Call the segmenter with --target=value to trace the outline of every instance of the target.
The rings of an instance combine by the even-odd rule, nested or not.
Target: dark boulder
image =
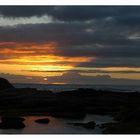
[[[13,89],[14,88],[12,84],[9,83],[9,81],[3,78],[0,78],[0,90],[9,89]]]
[[[51,116],[59,118],[69,118],[78,119],[82,119],[87,115],[85,113],[81,112],[67,112],[69,111],[65,112],[60,112],[62,111],[58,112],[58,111],[54,113],[50,113]]]
[[[127,122],[134,121],[138,121],[139,123],[140,119],[140,108],[132,110],[131,110],[125,114],[124,119],[123,117],[122,122]]]
[[[24,122],[23,124],[24,118],[16,117],[2,117],[1,120],[2,122],[0,124],[0,129],[21,129],[25,127]]]
[[[125,110],[119,115],[122,117],[118,117],[121,119],[118,122],[114,123],[111,124],[111,123],[105,126],[105,131],[104,129],[103,133],[108,134],[140,134],[140,110],[138,107],[137,109],[133,108],[134,109]]]
[[[43,118],[45,119],[38,119],[34,121],[37,123],[47,124],[51,121],[47,118]]]
[[[85,127],[83,128],[90,129],[94,129],[96,125],[97,124],[93,121],[86,123],[67,123],[75,126],[76,126]]]
[[[114,123],[113,125],[113,123],[109,125],[104,129],[106,130],[103,130],[103,133],[106,134],[140,134],[140,123],[135,121],[131,121],[131,122],[124,123],[122,122]]]

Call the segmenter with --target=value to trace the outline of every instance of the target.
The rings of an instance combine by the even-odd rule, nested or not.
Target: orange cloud
[[[0,65],[2,69],[1,70],[5,71],[5,70],[9,72],[8,69],[13,70],[13,72],[17,73],[17,69],[16,71],[17,68],[19,73],[20,70],[20,73],[26,73],[27,76],[28,74],[28,73],[33,74],[32,70],[46,71],[47,70],[51,71],[56,70],[70,70],[80,63],[84,62],[88,62],[92,60],[94,58],[90,57],[70,57],[62,56],[57,54],[58,49],[58,45],[54,42],[44,43],[45,44],[26,43],[6,42],[0,42],[0,55],[4,57],[0,57]],[[56,73],[52,73],[54,74],[53,75],[58,75],[57,71]],[[50,75],[52,75],[49,71],[47,74]],[[41,72],[39,73],[43,75],[43,72]],[[27,71],[31,71],[29,72],[27,73]],[[3,66],[4,64],[4,68]]]

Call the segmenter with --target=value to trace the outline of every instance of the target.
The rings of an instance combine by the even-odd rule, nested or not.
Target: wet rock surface
[[[51,121],[47,118],[42,118],[44,119],[38,119],[34,121],[37,123],[47,124]]]
[[[1,118],[0,129],[23,129],[25,126],[24,122],[23,124],[24,118],[16,117],[3,117]]]
[[[126,112],[122,115],[121,113],[121,117],[119,118],[121,118],[118,122],[114,123],[110,123],[106,124],[105,128],[104,126],[105,130],[104,129],[103,133],[108,134],[140,134],[140,110],[138,107],[138,109],[123,111]]]
[[[68,124],[76,126],[78,126],[88,129],[94,129],[96,125],[97,124],[93,121],[85,123],[68,123]]]

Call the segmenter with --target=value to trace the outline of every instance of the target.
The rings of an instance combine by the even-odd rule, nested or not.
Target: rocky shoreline
[[[55,93],[51,91],[42,91],[35,89],[27,88],[17,89],[12,86],[6,79],[0,78],[0,116],[15,116],[38,115],[48,115],[56,117],[73,118],[84,118],[86,114],[109,115],[114,117],[115,123],[110,123],[99,126],[105,128],[103,133],[108,134],[140,134],[140,92],[116,92],[100,90],[90,89],[79,89],[71,91],[66,91]]]

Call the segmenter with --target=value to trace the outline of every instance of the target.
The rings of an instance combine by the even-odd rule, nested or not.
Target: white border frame
[[[140,0],[0,0],[0,5],[140,5]]]

